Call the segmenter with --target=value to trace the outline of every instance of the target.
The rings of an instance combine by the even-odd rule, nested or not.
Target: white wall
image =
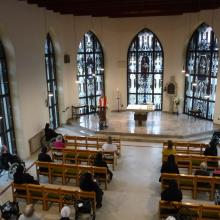
[[[74,104],[78,103],[78,89],[75,83],[76,77],[76,56],[79,43],[83,35],[90,30],[94,32],[99,39],[103,47],[105,58],[105,87],[110,110],[116,109],[116,88],[119,88],[121,95],[121,104],[127,106],[127,50],[131,41],[136,34],[144,28],[148,28],[157,35],[162,44],[164,51],[164,87],[168,81],[169,83],[170,77],[174,75],[178,86],[178,96],[184,97],[184,76],[181,72],[185,59],[186,48],[190,37],[195,29],[203,22],[205,22],[212,26],[216,35],[220,40],[220,10],[203,11],[199,13],[185,14],[178,16],[136,18],[126,18],[114,19],[108,18],[76,17],[69,15],[62,15],[40,8],[35,5],[28,5],[26,2],[14,0],[0,0],[0,37],[5,47],[7,56],[9,71],[15,126],[17,144],[19,155],[25,158],[29,156],[29,151],[28,140],[44,127],[46,121],[49,121],[49,114],[45,102],[47,95],[46,79],[44,57],[44,43],[48,32],[50,33],[55,46],[57,67],[57,72],[59,95],[59,106],[61,123],[65,123],[66,119],[70,116],[70,108],[67,112],[63,112],[66,108]],[[217,86],[217,95],[214,122],[220,123],[220,86]],[[164,92],[163,99],[163,111],[169,111],[169,99]],[[69,54],[71,59],[70,64],[64,64],[63,59],[64,54]]]

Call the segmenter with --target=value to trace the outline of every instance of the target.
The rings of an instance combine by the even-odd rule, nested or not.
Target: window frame
[[[129,95],[135,95],[136,97],[136,103],[134,104],[138,105],[138,95],[151,95],[152,97],[152,103],[154,103],[154,98],[157,94],[161,97],[160,108],[156,108],[155,110],[162,111],[163,107],[163,90],[164,70],[164,52],[163,47],[159,39],[155,33],[147,28],[144,28],[136,34],[134,38],[131,41],[128,48],[127,55],[127,105],[129,105],[130,104],[129,99]],[[138,60],[139,56],[138,54],[144,53],[148,55],[147,57],[149,57],[148,53],[149,54],[152,55],[153,61],[152,60],[153,71],[149,72],[147,72],[148,75],[152,75],[152,92],[148,93],[149,92],[139,93],[138,90],[138,76],[142,76],[140,75],[144,74],[138,71],[139,67],[139,63]],[[138,35],[144,32],[152,33],[153,37],[153,50],[151,51],[138,50],[137,48],[138,42]],[[161,55],[162,61],[162,71],[159,73],[154,71],[155,63],[155,55],[158,53],[162,54]],[[136,92],[134,93],[129,92],[129,77],[131,74],[135,74],[136,78],[136,83],[135,81],[136,87]],[[155,75],[160,75],[162,83],[161,88],[161,93],[154,93],[155,88],[154,87],[154,83]],[[129,63],[130,65],[129,58],[129,54],[133,54],[131,53],[135,54],[136,62],[136,68],[134,73],[133,71],[133,73],[129,71]],[[155,50],[155,45],[156,41],[158,42],[161,48],[161,50],[159,51]],[[135,45],[136,50],[134,51],[131,50],[132,44],[136,44]]]
[[[52,121],[50,121],[50,125],[51,125],[53,129],[55,129],[59,126],[60,122],[59,111],[59,104],[58,99],[59,95],[58,90],[57,73],[56,68],[56,56],[54,47],[52,39],[49,33],[48,32],[46,39],[46,41],[44,46],[45,66],[46,72],[47,92],[47,104],[49,112],[49,118],[50,120],[52,116]],[[54,94],[51,97],[50,94]]]
[[[2,119],[0,119],[0,123],[1,127],[0,131],[0,135],[3,142],[7,147],[9,152],[13,154],[17,154],[16,138],[14,129],[14,125],[13,112],[11,99],[10,86],[10,82],[7,65],[7,61],[3,43],[0,40],[0,51],[1,49],[0,56],[1,70],[2,72],[0,78],[0,83],[5,86],[0,87],[0,112]],[[6,91],[3,95],[2,90]],[[6,119],[6,114],[7,116],[7,122]]]

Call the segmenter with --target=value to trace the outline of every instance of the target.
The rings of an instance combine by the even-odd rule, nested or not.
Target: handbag
[[[16,220],[19,216],[20,215],[18,203],[17,202],[13,202],[7,201],[7,202],[3,204],[0,208],[1,209],[2,217],[6,220]]]
[[[92,208],[91,205],[91,201],[89,200],[76,200],[75,203],[75,207],[77,211],[77,212],[82,213],[91,213]]]

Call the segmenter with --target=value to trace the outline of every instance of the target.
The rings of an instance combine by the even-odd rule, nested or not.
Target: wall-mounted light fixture
[[[65,65],[66,63],[70,63],[70,55],[66,54],[64,56],[64,61]]]
[[[186,73],[185,68],[183,64],[182,73],[185,73],[185,71]]]

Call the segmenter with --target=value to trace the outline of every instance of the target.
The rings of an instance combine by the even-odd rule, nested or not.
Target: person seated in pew
[[[113,144],[112,142],[112,138],[110,135],[107,140],[107,143],[103,144],[102,149],[105,153],[105,151],[108,152],[115,152],[117,155],[117,145]]]
[[[208,171],[208,167],[206,162],[202,162],[200,165],[200,169],[199,169],[195,171],[195,175],[208,176],[210,176],[210,172]]]
[[[17,184],[39,184],[39,182],[38,181],[34,179],[34,177],[24,171],[24,167],[20,165],[17,168],[15,173],[14,174],[14,183]]]
[[[173,156],[172,154],[168,156],[167,161],[164,161],[161,168],[161,173],[170,173],[179,174],[179,170],[177,164],[176,165],[174,154]],[[159,179],[159,183],[161,180],[161,176]]]
[[[53,143],[53,146],[58,149],[66,147],[65,146],[65,144],[64,144],[62,135],[58,135]]]
[[[17,163],[21,162],[20,161],[20,160],[16,155],[12,155],[12,154],[8,152],[8,147],[7,149],[6,145],[3,145],[1,149],[1,155],[0,159],[1,161],[1,168],[5,170],[9,170],[10,164]]]
[[[209,145],[210,146],[206,148],[204,152],[204,155],[207,156],[217,156],[218,154],[217,146],[219,142],[219,139],[218,138],[214,138],[210,141]]]
[[[163,152],[162,152],[164,156],[169,156],[171,154],[176,154],[176,150],[174,149],[173,148],[173,141],[172,140],[168,140],[167,144],[167,148],[163,149]]]
[[[61,149],[65,147],[65,144],[64,144],[62,135],[58,135],[56,138],[56,139],[53,143],[54,148],[59,149]],[[53,154],[57,157],[61,157],[60,158],[63,156],[62,152],[56,152]]]
[[[52,162],[51,156],[48,154],[47,153],[47,148],[46,146],[42,147],[41,152],[42,153],[39,153],[38,157],[38,161],[45,162]]]
[[[49,154],[47,154],[47,148],[45,145],[43,148],[42,146],[41,153],[39,153],[38,157],[38,161],[45,162],[53,162]],[[41,172],[46,172],[49,170],[45,167],[41,167],[39,168]]]
[[[93,178],[92,174],[88,172],[85,173],[80,176],[80,183],[79,185],[81,190],[88,191],[94,191],[96,195],[96,206],[97,208],[101,208],[102,206],[102,200],[103,194],[104,194],[102,190]]]
[[[101,152],[100,152],[96,154],[96,159],[95,157],[94,164],[92,165],[99,167],[105,167],[107,168],[108,180],[109,181],[111,181],[113,176],[113,174],[108,167],[107,163],[103,160],[103,157]],[[95,174],[95,177],[99,177],[97,178],[102,177],[99,175],[103,175],[101,174]]]
[[[179,190],[178,185],[176,181],[174,180],[170,180],[168,183],[168,188],[164,190],[161,194],[161,200],[170,201],[176,201],[181,202],[182,200],[182,193],[180,189]]]
[[[35,212],[35,210],[32,204],[28,204],[27,206],[26,204],[25,210],[24,208],[23,214],[21,214],[18,220],[41,220],[41,219]]]
[[[61,217],[60,220],[70,220],[70,216],[71,212],[70,208],[68,206],[64,206],[61,210],[60,215],[61,213]]]

